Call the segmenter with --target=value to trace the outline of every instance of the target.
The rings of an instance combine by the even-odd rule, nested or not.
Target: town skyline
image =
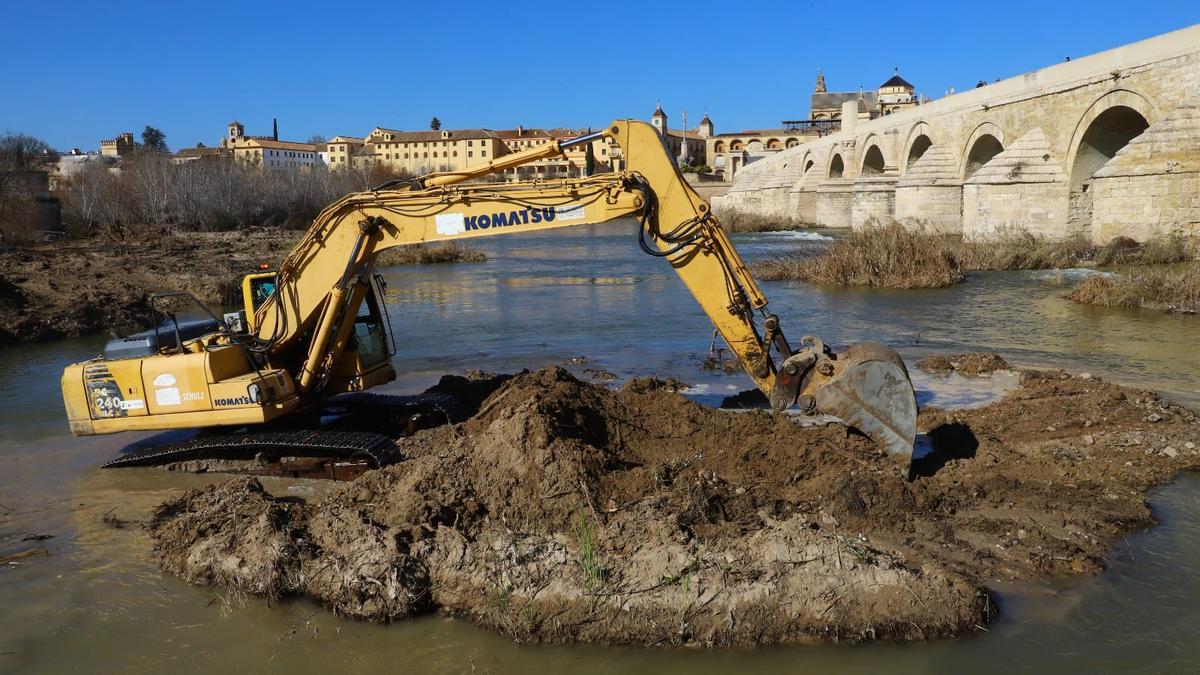
[[[1200,21],[1200,8],[1180,2],[1155,3],[1113,23],[1118,3],[1093,2],[1086,13],[1072,7],[1036,6],[1036,22],[1010,4],[1004,17],[982,7],[911,16],[899,7],[862,7],[854,16],[783,4],[748,16],[705,5],[656,5],[627,10],[639,20],[615,22],[591,9],[532,2],[517,10],[470,4],[463,9],[478,20],[450,25],[436,7],[406,7],[403,16],[373,5],[347,6],[338,16],[372,17],[419,27],[375,40],[367,28],[354,28],[355,37],[337,38],[333,18],[304,3],[250,8],[224,4],[202,9],[177,7],[21,6],[10,10],[17,25],[57,26],[67,34],[86,35],[104,25],[120,26],[120,39],[70,40],[62,48],[0,73],[0,87],[10,95],[0,114],[0,130],[33,134],[63,152],[148,125],[163,130],[172,149],[219,141],[213,130],[235,119],[261,130],[276,117],[288,138],[361,133],[376,126],[409,130],[425,129],[434,115],[448,128],[593,127],[618,117],[646,118],[659,101],[675,125],[686,108],[690,125],[706,113],[725,130],[775,127],[782,120],[805,116],[816,70],[822,69],[832,90],[874,89],[897,69],[928,98],[1018,74],[1032,68],[1176,29]],[[1023,45],[999,65],[984,45],[1002,34]],[[695,28],[695,42],[642,39],[681,24]],[[34,53],[40,37],[30,30],[7,43],[13,53]],[[718,36],[741,36],[748,46],[732,48],[716,40],[712,57],[703,56],[703,43]],[[226,40],[221,31],[241,26],[262,32],[263,40]],[[752,40],[754,35],[779,31],[789,18],[797,23],[793,39]],[[854,31],[804,30],[822,16],[826,22],[851,21]]]

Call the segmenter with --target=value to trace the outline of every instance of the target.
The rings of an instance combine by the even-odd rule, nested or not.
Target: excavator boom
[[[248,307],[250,331],[246,336],[211,336],[191,343],[192,358],[236,344],[250,366],[236,376],[267,372],[280,381],[269,396],[243,406],[252,422],[254,407],[285,413],[322,394],[365,389],[395,376],[389,362],[369,362],[356,351],[359,309],[365,301],[372,303],[371,277],[377,255],[388,248],[427,242],[451,241],[596,223],[631,216],[639,221],[638,241],[644,251],[670,264],[775,410],[799,404],[804,412],[833,414],[892,451],[910,453],[915,433],[916,408],[912,387],[902,361],[893,350],[873,342],[836,355],[817,338],[803,337],[794,351],[778,318],[767,310],[767,300],[705,201],[682,178],[655,128],[637,120],[618,120],[596,134],[550,144],[456,172],[439,173],[346,196],[324,210],[272,277],[273,293],[257,307]],[[620,145],[626,165],[623,171],[565,180],[511,184],[467,182],[514,167],[560,154],[571,145],[591,142],[603,135]],[[77,420],[88,409],[72,402],[67,373],[64,377],[64,393],[75,430],[93,434],[136,427],[110,418]],[[197,409],[185,420],[160,409],[135,428],[194,426],[205,416]],[[182,347],[179,354],[154,355],[159,370],[189,354]]]

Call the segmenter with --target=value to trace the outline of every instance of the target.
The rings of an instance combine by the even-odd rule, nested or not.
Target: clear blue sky
[[[0,42],[0,131],[30,132],[60,149],[97,149],[99,140],[154,124],[164,131],[171,148],[218,142],[228,121],[240,118],[250,134],[269,134],[272,117],[279,117],[282,138],[303,140],[312,135],[363,134],[375,126],[423,130],[435,114],[448,127],[599,126],[616,117],[647,118],[660,98],[674,125],[685,107],[693,124],[707,110],[720,131],[776,126],[780,120],[805,116],[817,67],[823,67],[830,91],[877,87],[898,66],[902,75],[930,97],[1052,64],[1200,22],[1200,0],[1058,2],[991,1],[718,3],[420,2],[401,3],[335,2],[58,2],[9,0],[4,12],[4,38]]]

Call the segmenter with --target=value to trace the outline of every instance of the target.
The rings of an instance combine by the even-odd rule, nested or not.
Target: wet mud
[[[918,362],[915,367],[933,374],[942,374],[957,373],[965,375],[984,375],[999,371],[1008,371],[1013,369],[999,354],[993,352],[977,352],[968,354],[948,355],[932,355]]]
[[[1146,392],[1055,371],[1023,371],[1019,387],[997,403],[973,410],[922,410],[919,424],[930,440],[930,452],[909,465],[840,426],[802,426],[793,416],[715,409],[688,401],[668,382],[643,380],[615,392],[554,367],[505,379],[452,380],[459,388],[491,387],[470,420],[401,439],[405,460],[338,486],[313,503],[268,494],[256,479],[242,476],[162,505],[148,526],[164,569],[186,580],[268,597],[307,596],[346,616],[389,622],[435,611],[469,620],[520,641],[655,645],[744,646],[803,641],[920,640],[980,631],[996,613],[989,589],[998,583],[1097,573],[1114,539],[1154,523],[1145,492],[1183,470],[1200,467],[1200,423],[1194,413]]]

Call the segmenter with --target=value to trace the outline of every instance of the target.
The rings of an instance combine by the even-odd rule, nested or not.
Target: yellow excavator
[[[459,171],[435,173],[345,196],[325,209],[278,268],[243,278],[244,310],[196,327],[163,310],[168,319],[147,333],[112,343],[104,356],[65,367],[62,389],[71,429],[77,436],[127,431],[205,428],[241,429],[239,433],[201,435],[185,443],[128,453],[108,463],[117,466],[234,452],[309,454],[364,461],[373,466],[389,462],[384,435],[345,430],[281,430],[277,422],[314,410],[348,392],[361,392],[395,379],[387,321],[374,264],[379,253],[393,247],[562,228],[632,216],[639,222],[638,241],[643,251],[670,263],[775,411],[797,405],[803,413],[833,415],[893,452],[911,454],[917,413],[913,387],[897,352],[878,343],[864,343],[835,354],[819,338],[802,337],[794,350],[778,317],[767,310],[767,300],[706,202],[683,179],[656,129],[638,120],[617,120],[601,132],[551,143]],[[622,149],[624,170],[571,179],[509,183],[472,182],[608,136]],[[175,304],[186,292],[152,295],[151,303]]]

